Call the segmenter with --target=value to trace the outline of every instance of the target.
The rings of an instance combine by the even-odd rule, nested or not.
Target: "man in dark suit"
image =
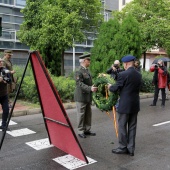
[[[109,83],[108,87],[111,92],[115,92],[119,91],[120,93],[120,97],[118,109],[118,117],[119,115],[118,122],[118,130],[119,142],[119,146],[117,149],[113,149],[111,153],[120,154],[129,154],[130,156],[134,156],[135,145],[135,141],[137,124],[137,116],[140,109],[139,95],[142,78],[141,74],[134,68],[134,63],[135,57],[130,55],[122,57],[122,60],[125,71],[119,73],[117,81],[115,85],[110,85]]]
[[[88,53],[90,54],[85,54],[80,56],[79,59],[80,65],[79,70],[75,72],[75,75],[76,87],[74,95],[74,99],[76,103],[77,112],[78,128],[78,133],[79,137],[84,138],[86,138],[87,135],[93,136],[97,135],[96,134],[90,131],[91,127],[92,112],[91,108],[92,98],[92,92],[93,92],[97,91],[97,87],[94,87],[92,84],[92,78],[90,73],[88,69],[87,69],[90,65],[90,55],[92,54]]]

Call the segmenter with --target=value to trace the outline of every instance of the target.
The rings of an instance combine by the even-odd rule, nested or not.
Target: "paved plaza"
[[[152,98],[147,98],[145,99],[141,99],[141,110],[138,116],[138,121],[136,141],[136,148],[134,157],[127,155],[116,155],[111,153],[112,149],[117,147],[118,145],[112,120],[108,116],[105,112],[101,112],[93,105],[93,126],[92,130],[98,134],[94,137],[88,137],[84,139],[77,137],[87,157],[92,159],[93,163],[88,165],[83,166],[77,169],[88,170],[96,170],[94,169],[103,170],[170,170],[170,100],[167,100],[165,108],[160,107],[161,103],[159,100],[157,106],[153,107],[149,106],[152,102]],[[43,118],[41,113],[23,116],[12,117],[10,127],[11,131],[7,132],[0,154],[0,169],[5,170],[66,170],[69,169],[54,160],[63,157],[69,158],[67,154],[53,146],[50,146],[48,140]],[[76,111],[74,108],[66,110],[75,131],[76,133]],[[37,146],[37,143],[41,143],[41,146]],[[0,135],[2,135],[1,131]]]

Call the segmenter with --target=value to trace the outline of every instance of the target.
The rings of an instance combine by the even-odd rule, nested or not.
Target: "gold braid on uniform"
[[[109,92],[108,88],[107,90],[107,85],[108,83],[113,84],[115,83],[114,79],[109,76],[111,75],[106,74],[102,74],[102,73],[100,74],[99,75],[94,82],[94,85],[99,88],[98,89],[96,93],[95,91],[93,94],[93,100],[97,108],[98,108],[102,111],[108,111],[112,110],[113,106],[115,106],[116,103],[118,98],[118,94],[113,93]]]

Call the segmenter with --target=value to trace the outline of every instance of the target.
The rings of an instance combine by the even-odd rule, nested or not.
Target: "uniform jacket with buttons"
[[[74,100],[77,102],[91,102],[92,100],[92,94],[91,90],[92,82],[92,78],[90,72],[85,67],[81,66],[80,66],[78,71],[75,72],[75,76],[76,86],[74,94]]]
[[[127,70],[119,73],[118,78],[116,82],[117,83],[113,85],[108,89],[112,92],[116,92],[119,91],[120,93],[120,98],[118,108],[118,112],[121,114],[131,114],[138,113],[140,109],[140,103],[139,94],[142,81],[142,75],[133,67],[129,67]]]

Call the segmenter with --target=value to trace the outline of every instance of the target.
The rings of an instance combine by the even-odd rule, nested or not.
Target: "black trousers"
[[[119,144],[119,148],[123,150],[127,149],[130,153],[134,152],[135,148],[136,128],[137,130],[137,117],[138,113],[126,114],[122,114],[118,113],[119,117],[118,118],[118,132]]]
[[[158,99],[159,91],[160,89],[161,91],[162,97],[162,101],[161,105],[165,105],[166,96],[165,89],[166,88],[158,88],[157,84],[155,87],[154,96],[153,104],[156,105]]]
[[[4,95],[6,96],[1,96],[0,99],[0,103],[2,107],[3,112],[2,115],[2,126],[5,127],[6,126],[7,118],[8,120],[9,110],[8,99],[8,95]]]

